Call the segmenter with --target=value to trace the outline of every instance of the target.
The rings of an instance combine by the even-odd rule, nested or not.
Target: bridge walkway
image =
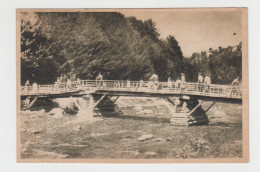
[[[136,81],[114,80],[105,80],[101,81],[91,80],[82,80],[79,82],[74,82],[69,86],[64,83],[47,85],[27,86],[22,86],[20,94],[22,96],[58,96],[64,94],[68,96],[72,95],[76,95],[101,92],[108,93],[113,94],[111,93],[119,92],[123,95],[133,94],[138,96],[138,93],[145,93],[148,95],[152,95],[156,94],[163,95],[191,95],[207,97],[215,97],[235,99],[242,99],[242,94],[241,87],[237,86],[233,87],[230,85],[224,85],[212,84],[208,85],[188,82],[184,83],[180,83],[172,82],[171,83],[165,82],[156,82],[158,83],[147,81]]]

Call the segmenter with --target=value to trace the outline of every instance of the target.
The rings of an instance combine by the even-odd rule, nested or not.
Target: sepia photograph
[[[249,159],[249,139],[248,68],[248,27],[247,8],[189,8],[135,9],[16,9],[16,68],[17,76],[16,80],[17,98],[17,162],[42,163],[56,162],[75,163],[235,163],[247,163]]]

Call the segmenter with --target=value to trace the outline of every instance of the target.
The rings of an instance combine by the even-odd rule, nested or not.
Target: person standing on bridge
[[[168,89],[172,87],[172,80],[170,76],[168,79]]]
[[[119,81],[115,81],[115,85],[114,83],[115,88],[120,88],[120,82]]]
[[[186,79],[184,73],[181,73],[181,91],[184,91],[186,88]]]
[[[205,87],[205,91],[203,92],[209,92],[210,89],[211,79],[209,75],[208,73],[204,79]]]
[[[71,89],[72,87],[72,83],[70,78],[67,79],[66,87],[67,89]]]
[[[74,88],[77,86],[77,81],[76,74],[73,74],[70,80],[71,80],[71,87]]]
[[[139,89],[142,89],[143,85],[143,80],[142,79],[140,80]]]
[[[63,84],[64,88],[68,87],[66,86],[67,82],[67,78],[68,79],[66,75],[64,73],[61,77],[61,83]]]
[[[233,81],[231,85],[232,85],[232,87],[231,96],[235,94],[237,94],[239,85],[240,85],[239,78],[239,76],[237,76]]]
[[[202,90],[203,78],[203,77],[201,73],[198,74],[198,78],[197,87],[199,92],[203,91]]]
[[[37,83],[33,83],[32,87],[32,91],[33,93],[37,93],[38,91],[38,84]]]
[[[96,76],[97,87],[100,88],[102,87],[103,77],[99,71],[99,73],[97,77]]]
[[[156,90],[158,89],[159,84],[158,79],[158,75],[157,74],[153,74],[150,78],[149,80],[153,81],[152,82],[152,88]]]
[[[60,83],[62,83],[63,77],[63,76],[62,74],[59,78]],[[58,77],[57,80],[58,82]]]
[[[25,93],[29,93],[30,87],[30,83],[28,79],[25,84],[24,91],[25,89]]]
[[[77,88],[81,88],[81,82],[80,78],[79,79],[78,77],[76,82],[77,82],[76,86]]]
[[[240,82],[239,84],[239,76],[235,78],[232,83],[232,86],[239,86]]]
[[[68,78],[67,77],[64,73],[62,76],[62,80],[61,81],[62,83],[66,83]]]
[[[55,91],[58,91],[60,84],[60,77],[57,77],[57,81],[55,82],[54,87]]]
[[[126,87],[129,88],[131,87],[131,84],[129,79],[127,79]]]
[[[185,74],[183,73],[181,73],[181,82],[186,82]]]
[[[177,77],[175,84],[175,88],[180,89],[181,81],[179,77]]]

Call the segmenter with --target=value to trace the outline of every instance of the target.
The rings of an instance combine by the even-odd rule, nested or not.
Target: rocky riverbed
[[[121,112],[113,116],[105,117],[93,117],[88,112],[75,115],[69,115],[65,114],[57,107],[47,112],[44,109],[35,111],[21,111],[20,116],[20,150],[21,159],[93,159],[129,159],[152,158],[233,158],[242,156],[242,105],[231,104],[216,103],[207,114],[210,121],[208,125],[194,126],[174,126],[170,125],[171,114],[165,105],[164,100],[157,98],[136,98],[120,97],[116,103]],[[207,109],[211,102],[205,102],[202,106],[203,109]]]

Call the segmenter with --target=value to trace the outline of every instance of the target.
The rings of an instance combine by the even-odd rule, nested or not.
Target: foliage
[[[233,47],[229,46],[226,48],[219,47],[219,49],[217,50],[210,50],[209,59],[208,61],[211,74],[213,79],[211,80],[215,83],[217,83],[230,84],[233,80],[235,78],[238,76],[242,79],[242,43],[241,43],[237,46]]]
[[[40,84],[52,83],[55,80],[58,73],[59,65],[65,61],[53,45],[53,40],[43,33],[40,26],[40,22],[37,20],[37,16],[29,13],[24,13],[21,20],[21,83],[24,84],[26,80],[30,80],[32,82],[36,82]],[[28,20],[34,18],[35,21],[34,23],[30,20]]]
[[[184,70],[188,77],[188,80],[191,81],[196,82],[197,80],[198,73],[202,73],[203,76],[207,75],[207,74],[211,76],[212,83],[225,84],[231,84],[234,79],[238,76],[242,79],[242,42],[238,45],[233,47],[229,46],[226,48],[218,47],[220,48],[213,50],[211,47],[209,50],[209,55],[206,54],[208,53],[203,51],[200,53],[193,53],[191,57],[187,59],[184,59],[185,68]]]
[[[150,19],[144,21],[138,20],[134,17],[126,17],[120,13],[112,12],[89,12],[85,13],[81,12],[66,13],[48,12],[39,12],[37,13],[23,13],[21,20],[21,83],[24,84],[26,80],[40,84],[46,84],[53,83],[60,74],[70,75],[75,74],[82,79],[94,79],[100,71],[105,79],[129,80],[148,80],[150,76],[154,73],[158,74],[160,80],[165,82],[170,75],[174,80],[178,77],[180,73],[185,73],[187,81],[196,81],[198,72],[207,73],[211,73],[212,81],[216,83],[230,83],[236,75],[241,76],[241,43],[234,51],[232,47],[210,50],[207,56],[207,52],[195,53],[189,58],[184,58],[180,47],[177,40],[171,34],[164,40],[160,39],[159,33],[154,22]]]

